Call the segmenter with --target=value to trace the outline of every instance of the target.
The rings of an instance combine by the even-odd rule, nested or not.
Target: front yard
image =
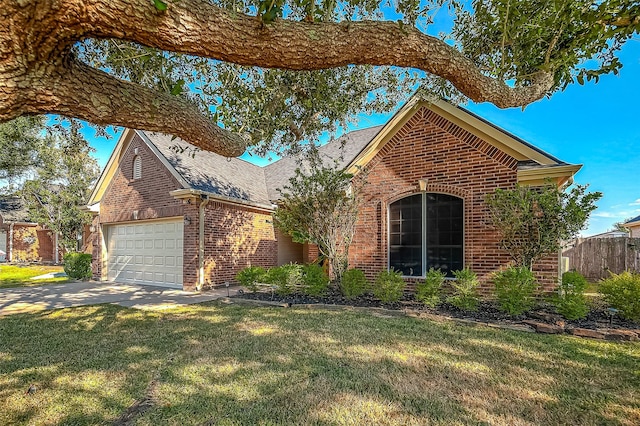
[[[161,312],[148,312],[105,305],[0,317],[0,424],[195,424],[443,424],[552,425],[559,424],[640,424],[640,345],[524,333],[407,318],[388,318],[357,312],[271,308],[251,308],[211,303]],[[33,395],[24,395],[32,383],[38,388]]]
[[[38,280],[33,280],[34,277],[50,273],[59,273],[64,272],[62,266],[54,266],[34,265],[24,266],[18,265],[0,264],[0,289],[6,288],[23,287],[36,286],[50,284],[60,284],[68,281],[68,277],[57,277]]]

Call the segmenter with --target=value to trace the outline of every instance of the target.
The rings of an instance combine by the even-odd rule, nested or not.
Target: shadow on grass
[[[151,407],[133,420],[135,424],[432,424],[637,424],[640,420],[640,345],[592,341],[563,336],[544,336],[405,318],[382,319],[362,313],[237,307],[211,303],[159,313],[139,311],[108,305],[68,309],[0,318],[0,402],[0,423],[108,424],[114,422],[136,402],[147,396],[150,382],[155,381]],[[23,395],[31,382],[39,388],[34,396]]]

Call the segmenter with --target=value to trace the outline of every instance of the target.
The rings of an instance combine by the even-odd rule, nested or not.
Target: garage
[[[105,231],[107,252],[107,280],[127,283],[144,284],[175,288],[182,288],[183,276],[183,218],[155,221],[127,223],[107,226]]]

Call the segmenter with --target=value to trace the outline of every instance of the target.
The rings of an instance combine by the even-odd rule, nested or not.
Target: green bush
[[[365,276],[363,271],[359,269],[349,269],[342,275],[341,286],[341,292],[347,299],[351,299],[362,295],[366,292],[368,283]]]
[[[257,266],[250,266],[239,271],[236,275],[236,280],[243,286],[247,288],[251,291],[255,293],[258,289],[258,283],[265,281],[266,273],[267,272],[263,267]]]
[[[570,271],[563,274],[561,283],[558,290],[558,294],[554,296],[551,300],[556,307],[557,311],[567,319],[572,320],[585,318],[589,310],[584,292],[587,286],[587,281],[581,274],[577,272]]]
[[[514,267],[512,266],[504,270],[496,272],[494,276],[495,293],[498,301],[499,309],[511,315],[519,315],[530,310],[535,304],[534,294],[538,285],[531,270],[525,267]]]
[[[400,300],[403,295],[403,292],[406,284],[402,278],[401,273],[393,270],[381,271],[376,278],[373,287],[373,295],[384,303],[395,302]]]
[[[600,283],[599,290],[603,295],[606,302],[619,311],[621,316],[632,321],[640,321],[640,273],[634,273],[626,271],[618,275],[614,274],[609,278],[604,280]]]
[[[266,281],[270,284],[275,286],[278,294],[283,296],[291,294],[296,290],[296,288],[302,284],[302,266],[300,265],[291,263],[277,267],[270,268],[266,274]]]
[[[66,274],[73,279],[90,279],[92,275],[91,265],[92,259],[92,255],[90,254],[79,252],[72,252],[65,254],[63,259],[64,265],[63,267]]]
[[[427,306],[434,308],[441,302],[440,292],[446,276],[446,274],[433,268],[430,268],[426,275],[425,280],[416,285],[416,300],[417,300]]]
[[[479,284],[476,274],[466,267],[465,269],[453,272],[455,279],[451,284],[453,294],[447,298],[447,302],[465,311],[473,311],[477,310],[479,299],[477,292],[477,288]]]
[[[320,265],[315,264],[304,265],[302,272],[302,292],[307,295],[319,297],[325,295],[328,289],[330,280]]]

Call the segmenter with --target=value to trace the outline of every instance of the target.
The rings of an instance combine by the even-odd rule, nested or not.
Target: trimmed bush
[[[629,320],[636,321],[640,321],[640,273],[634,273],[626,271],[620,274],[614,274],[609,278],[604,280],[600,283],[599,290],[604,297],[606,302],[619,311],[621,316]]]
[[[495,292],[500,310],[511,315],[519,315],[530,310],[535,304],[534,294],[538,285],[532,271],[525,267],[514,267],[512,266],[504,270],[496,272],[493,279],[495,287]]]
[[[304,266],[302,270],[302,292],[307,295],[317,297],[326,295],[330,281],[328,277],[321,266],[317,264],[310,264]]]
[[[452,272],[455,278],[455,279],[451,284],[453,294],[447,298],[447,302],[457,307],[462,310],[469,311],[473,311],[477,310],[479,299],[477,292],[477,288],[479,284],[476,274],[466,267],[465,269]]]
[[[363,271],[359,269],[349,269],[342,275],[341,285],[340,289],[344,297],[348,299],[352,299],[358,297],[362,295],[366,292],[368,283],[365,276]]]
[[[63,268],[66,274],[73,279],[90,279],[92,275],[91,265],[92,259],[92,255],[90,254],[79,252],[71,252],[65,254],[63,260],[64,263]]]
[[[270,268],[267,272],[266,277],[266,281],[270,284],[274,285],[278,294],[283,296],[291,294],[297,289],[295,288],[302,284],[302,266],[300,265],[291,263],[277,267]]]
[[[440,293],[442,285],[445,280],[446,274],[442,272],[438,269],[430,268],[426,275],[425,280],[416,285],[416,300],[432,308],[436,307],[441,301]]]
[[[403,295],[406,284],[402,278],[401,273],[393,270],[381,271],[376,278],[373,287],[373,293],[375,297],[384,303],[387,303],[399,301]]]
[[[557,295],[551,299],[552,303],[556,306],[556,310],[567,319],[572,320],[585,318],[589,310],[584,292],[587,286],[587,280],[578,272],[569,271],[564,273],[562,277],[562,281],[559,287]]]
[[[236,280],[243,286],[247,288],[251,291],[255,293],[258,289],[257,284],[265,280],[266,275],[267,271],[263,267],[257,266],[250,266],[239,271],[236,275]]]

